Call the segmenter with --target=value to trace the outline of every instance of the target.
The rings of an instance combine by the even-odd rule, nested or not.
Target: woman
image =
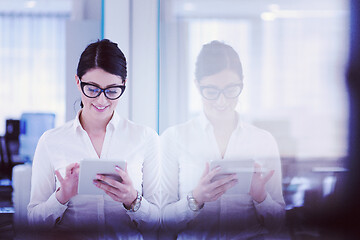
[[[267,132],[242,121],[240,116],[235,110],[243,85],[243,74],[240,60],[236,52],[229,46],[218,41],[214,41],[208,44],[204,45],[197,59],[195,74],[195,83],[202,97],[203,109],[202,115],[181,125],[171,127],[164,132],[161,137],[163,152],[163,178],[162,182],[164,199],[162,211],[162,224],[166,231],[174,231],[180,239],[262,239],[264,235],[279,228],[284,217],[284,203],[281,186],[281,172],[280,161],[277,146],[273,137]],[[210,168],[209,163],[214,160],[253,161],[255,172],[249,175],[249,193],[236,192],[228,193],[237,184],[242,184],[235,174],[230,174],[215,181],[214,177],[220,173],[222,169],[218,167]],[[265,173],[261,173],[263,169],[269,169]]]
[[[75,78],[77,87],[81,94],[81,108],[75,119],[58,128],[45,132],[40,139],[34,156],[31,187],[31,198],[28,207],[28,217],[30,224],[41,228],[70,231],[80,238],[126,238],[137,239],[142,237],[138,230],[149,231],[157,228],[159,222],[158,175],[159,164],[158,159],[158,136],[152,129],[137,125],[130,121],[122,118],[116,113],[116,107],[125,88],[127,74],[126,61],[125,57],[116,44],[105,39],[90,44],[81,55]],[[78,195],[79,161],[90,158],[107,159],[125,159],[127,163],[125,169],[115,168],[123,182],[118,182],[108,177],[101,175],[96,176],[99,181],[94,181],[95,185],[104,191],[104,195]]]

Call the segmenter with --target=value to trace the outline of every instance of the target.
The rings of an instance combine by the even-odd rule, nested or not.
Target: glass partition
[[[345,1],[338,0],[328,1],[272,1],[270,5],[269,1],[186,1],[160,1],[160,79],[159,128],[164,150],[164,171],[172,170],[164,174],[166,184],[165,189],[171,185],[176,186],[175,192],[168,193],[168,204],[164,213],[173,211],[171,205],[189,198],[188,191],[200,195],[197,190],[208,162],[211,173],[211,161],[244,160],[253,160],[260,163],[262,168],[268,168],[263,177],[275,170],[266,186],[267,192],[275,200],[279,185],[283,198],[287,219],[297,213],[297,208],[314,207],[315,201],[324,201],[334,190],[335,185],[345,171],[343,161],[347,153],[347,135],[348,107],[345,79],[345,69],[347,61],[349,28],[348,27],[349,10]],[[242,68],[242,77],[238,74],[237,82],[242,84],[242,90],[239,96],[233,99],[227,97],[228,86],[235,84],[220,66],[225,60],[217,56],[208,74],[201,75],[201,53],[215,41],[231,48],[238,54]],[[269,164],[276,155],[269,150],[272,140],[265,141],[266,136],[252,139],[255,132],[237,139],[235,134],[245,134],[246,126],[253,127],[263,133],[269,133],[274,140],[278,151],[278,159]],[[225,195],[204,205],[218,206],[211,209],[218,214],[218,231],[228,220],[222,219],[221,209],[227,202]],[[230,100],[236,114],[235,123],[224,117],[226,113],[221,111]],[[182,232],[184,236],[202,225],[192,217],[184,218],[195,225]],[[215,96],[212,102],[208,100],[203,87],[213,87],[211,94]],[[218,118],[212,118],[209,103],[217,112]],[[223,126],[216,127],[220,118],[223,117]],[[282,206],[281,196],[276,203]],[[200,214],[197,219],[208,219]],[[176,222],[176,216],[169,216]],[[252,150],[242,151],[245,147]],[[238,123],[244,124],[238,129]],[[292,234],[298,234],[294,228]]]

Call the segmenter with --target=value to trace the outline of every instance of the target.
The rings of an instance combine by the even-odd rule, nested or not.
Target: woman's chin
[[[101,120],[102,119],[108,119],[113,114],[113,110],[109,107],[105,107],[104,109],[99,109],[93,106],[92,106],[90,111],[92,116],[97,119]]]
[[[233,116],[233,115],[235,111],[234,109],[224,108],[225,109],[220,108],[222,109],[216,108],[214,108],[209,111],[208,110],[206,115],[210,117],[210,116],[218,118],[227,118],[231,116]]]

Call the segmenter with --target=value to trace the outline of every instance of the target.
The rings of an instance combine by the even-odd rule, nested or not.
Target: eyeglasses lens
[[[204,98],[208,99],[209,100],[215,100],[219,98],[220,93],[223,93],[226,98],[235,98],[239,96],[241,92],[242,89],[240,85],[236,85],[238,86],[230,86],[222,90],[219,89],[214,87],[204,87],[201,92]]]
[[[103,90],[95,86],[90,85],[86,85],[83,87],[83,91],[86,97],[95,98],[97,97],[102,93],[100,92],[104,92],[105,96],[109,99],[113,100],[118,98],[122,95],[123,91],[124,90],[120,87],[113,87],[107,88]]]

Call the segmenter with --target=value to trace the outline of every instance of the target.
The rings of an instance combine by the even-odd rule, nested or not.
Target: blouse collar
[[[205,111],[201,111],[201,112],[198,118],[198,121],[202,129],[202,130],[206,131],[213,128],[212,124],[206,116],[204,112]],[[237,130],[243,128],[243,123],[240,115],[236,110],[235,112],[238,119],[237,126],[236,124],[235,130]]]
[[[106,129],[107,131],[110,127],[112,130],[116,130],[118,128],[121,118],[115,110],[111,119],[106,127]],[[74,125],[74,130],[81,129],[83,131],[85,131],[82,126],[80,122],[80,115],[82,111],[82,109],[80,109],[77,113],[77,114],[74,120],[73,127]]]

